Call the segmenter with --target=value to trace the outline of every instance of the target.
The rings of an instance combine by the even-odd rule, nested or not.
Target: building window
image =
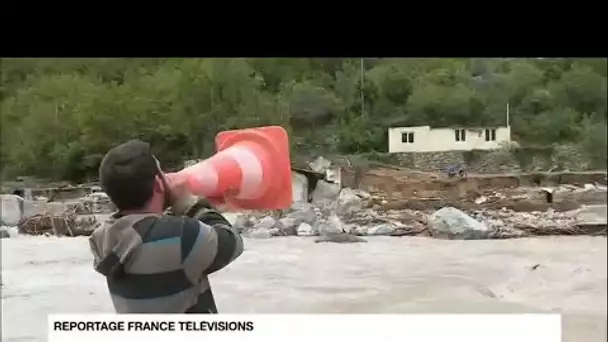
[[[455,132],[455,140],[458,141],[466,141],[466,130],[464,129],[456,129]]]
[[[488,141],[496,141],[496,129],[486,129],[485,132],[485,140]]]
[[[414,143],[414,133],[412,132],[402,132],[402,143]]]

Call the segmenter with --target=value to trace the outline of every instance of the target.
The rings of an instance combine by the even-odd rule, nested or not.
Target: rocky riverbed
[[[583,187],[565,186],[551,190],[558,201],[550,203],[543,202],[542,195],[547,189],[531,188],[514,189],[507,192],[482,195],[471,201],[461,200],[456,201],[418,198],[396,201],[349,188],[340,189],[330,184],[322,184],[313,194],[311,203],[300,201],[287,210],[268,212],[241,212],[228,214],[239,231],[249,238],[268,238],[290,236],[323,236],[323,242],[332,242],[331,236],[349,235],[360,236],[426,236],[449,239],[498,239],[545,235],[606,235],[606,190],[604,186],[587,185]],[[35,235],[56,235],[69,236],[88,235],[100,224],[103,214],[108,214],[112,208],[107,197],[100,193],[69,203],[34,203],[25,201],[13,195],[3,195],[3,221],[19,228],[20,233]],[[360,239],[337,237],[334,242],[364,242]],[[9,231],[2,229],[3,237],[11,237]],[[592,204],[577,204],[581,198]]]
[[[467,207],[465,202],[460,202],[453,207],[446,203],[438,205],[432,201],[427,201],[427,206],[421,205],[423,201],[417,200],[416,205],[402,204],[398,205],[360,190],[343,189],[331,196],[325,192],[324,196],[309,203],[296,203],[290,210],[270,213],[253,212],[236,214],[234,224],[244,235],[254,238],[267,238],[285,236],[328,236],[346,234],[361,236],[387,235],[392,236],[428,236],[451,239],[484,239],[513,238],[542,235],[606,235],[606,204],[576,206],[570,210],[557,210],[550,206],[541,210],[518,211],[509,208],[492,205],[496,200],[485,196],[473,202],[472,206]],[[530,197],[513,197],[511,201],[520,205]],[[601,188],[586,189],[586,196],[591,191],[605,195],[605,189]]]

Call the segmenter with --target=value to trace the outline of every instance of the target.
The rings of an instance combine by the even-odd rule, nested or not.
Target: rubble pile
[[[116,210],[108,195],[102,192],[97,192],[89,195],[69,204],[68,208],[79,214],[111,213]]]
[[[68,236],[72,237],[79,236],[89,236],[98,227],[99,223],[94,216],[84,217],[80,217],[75,211],[67,211],[60,214],[47,213],[35,215],[24,219],[17,224],[19,234],[38,235],[43,235]]]
[[[2,195],[2,228],[0,232],[0,238],[10,238],[9,229],[13,229],[20,234],[37,235],[74,236],[90,235],[100,223],[95,214],[110,213],[115,209],[108,197],[105,193],[97,192],[72,202],[61,202],[29,201],[15,195]]]
[[[597,214],[606,210],[600,208],[589,214],[592,218],[581,219],[583,209],[559,212],[551,208],[545,211],[520,212],[506,208],[497,209],[479,208],[472,210],[462,210],[447,205],[438,210],[390,209],[383,205],[386,201],[363,191],[346,188],[339,191],[337,196],[315,200],[311,203],[301,202],[296,203],[288,210],[271,214],[251,213],[243,213],[237,218],[235,225],[245,236],[253,238],[267,238],[283,236],[321,236],[318,242],[328,241],[327,237],[347,235],[354,236],[430,236],[442,239],[498,239],[545,235],[606,235],[606,217]],[[332,242],[354,242],[345,237],[328,239]],[[594,229],[587,229],[591,220]]]

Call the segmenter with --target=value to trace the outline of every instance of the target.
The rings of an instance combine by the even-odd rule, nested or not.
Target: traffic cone
[[[292,184],[288,137],[286,132],[282,127],[276,126],[219,132],[215,139],[216,147],[218,152],[213,156],[181,171],[168,175],[169,179],[184,177],[191,192],[197,195],[201,195],[211,200],[221,198],[223,203],[230,209],[246,209],[269,210],[285,209],[290,207],[292,203]]]

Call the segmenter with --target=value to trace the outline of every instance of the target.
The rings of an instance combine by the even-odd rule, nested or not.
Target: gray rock
[[[355,225],[351,230],[350,233],[359,236],[363,236],[368,235],[368,232],[370,227],[366,226],[359,226]]]
[[[0,227],[0,239],[10,238],[11,237],[9,231],[4,227]]]
[[[345,215],[349,215],[361,209],[362,205],[362,200],[355,191],[349,188],[343,188],[339,194],[336,205],[336,211],[340,214]]]
[[[320,180],[317,185],[312,195],[312,203],[316,206],[324,208],[327,207],[335,207],[335,203],[339,195],[341,190],[339,185],[326,182],[327,181]]]
[[[306,176],[297,172],[292,171],[292,195],[294,203],[307,203],[308,195],[308,180]]]
[[[385,235],[389,236],[397,231],[397,227],[394,225],[390,223],[385,223],[372,227],[367,231],[367,235]]]
[[[274,237],[285,236],[287,235],[279,228],[273,228],[268,230],[269,234]]]
[[[253,227],[254,223],[251,217],[252,216],[250,216],[246,214],[243,214],[238,216],[234,219],[233,226],[238,232],[242,232]]]
[[[294,218],[290,217],[286,217],[279,220],[279,223],[282,227],[282,232],[287,236],[292,236],[297,235],[297,229],[299,222]]]
[[[352,224],[344,224],[343,223],[342,228],[344,232],[345,233],[350,234],[352,233],[356,235],[358,234],[355,234],[355,230],[357,226],[358,225],[354,224],[350,223]]]
[[[326,159],[321,156],[318,156],[314,161],[309,163],[309,166],[313,171],[321,173],[325,173],[326,170],[330,168],[332,163],[330,160]]]
[[[278,222],[274,218],[270,216],[266,216],[261,219],[255,224],[253,228],[256,230],[262,229],[265,230],[269,230],[276,227]]]
[[[320,235],[335,235],[345,233],[342,227],[342,223],[339,217],[335,213],[330,215],[327,219],[318,220],[317,229]]]
[[[492,231],[484,224],[474,219],[458,209],[451,207],[444,207],[433,214],[429,221],[429,229],[431,236],[444,239],[484,239],[489,237]]]
[[[20,196],[9,194],[0,194],[1,203],[0,220],[0,224],[6,226],[16,226],[21,220],[24,216],[24,199]]]
[[[336,243],[366,243],[367,241],[357,236],[352,235],[348,234],[338,234],[340,235],[336,235],[322,236],[315,239],[315,243],[329,242]]]
[[[311,225],[315,224],[317,219],[317,215],[315,211],[315,207],[308,203],[303,204],[296,204],[291,208],[289,213],[284,218],[292,219],[297,227],[302,223],[305,222]]]
[[[318,235],[318,232],[309,224],[305,222],[303,222],[298,226],[297,231],[297,235],[300,236],[314,236]]]
[[[368,199],[372,197],[372,195],[365,191],[360,189],[351,189],[357,196],[363,199]]]
[[[576,220],[577,224],[602,224],[600,223],[607,224],[607,205],[590,205],[592,206],[587,206],[580,209],[576,215]]]
[[[279,221],[280,224],[285,228],[297,228],[297,226],[302,222],[298,222],[298,219],[294,217],[286,216],[288,217],[281,218]]]

